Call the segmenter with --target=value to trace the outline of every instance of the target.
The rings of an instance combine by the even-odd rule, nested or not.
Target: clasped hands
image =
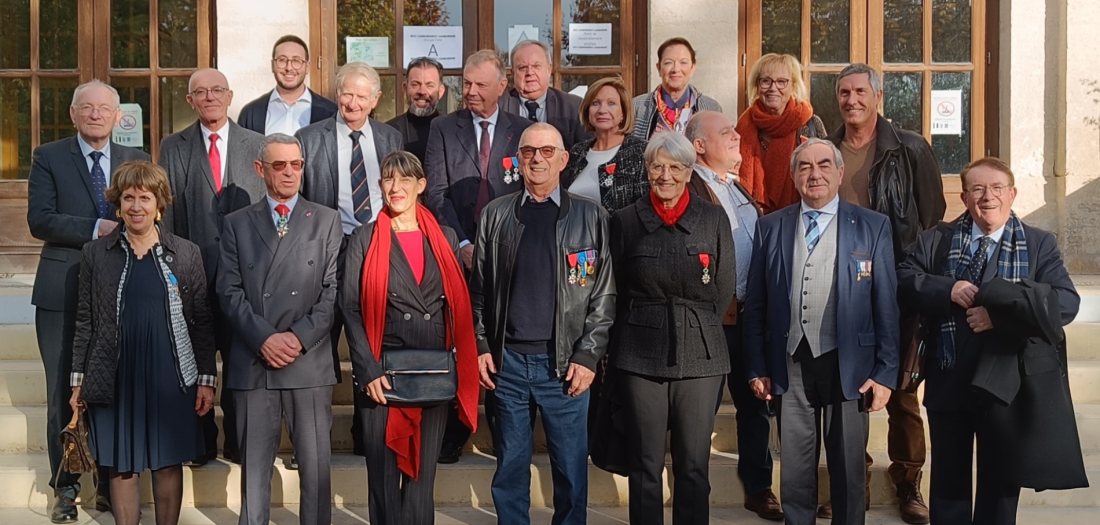
[[[296,335],[289,331],[285,332],[272,334],[262,345],[260,349],[260,353],[266,363],[273,368],[278,369],[288,366],[301,354],[303,347]]]
[[[982,306],[974,307],[974,300],[979,290],[977,286],[968,281],[960,280],[953,285],[950,296],[951,301],[956,304],[965,309],[967,315],[966,320],[973,332],[978,333],[991,330],[993,326],[986,308]]]

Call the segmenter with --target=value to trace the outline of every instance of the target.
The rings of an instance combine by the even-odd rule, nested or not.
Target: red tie
[[[213,133],[209,136],[210,144],[210,148],[208,154],[213,180],[216,192],[220,194],[222,187],[221,158],[220,152],[217,146],[217,142],[220,138],[217,133]]]

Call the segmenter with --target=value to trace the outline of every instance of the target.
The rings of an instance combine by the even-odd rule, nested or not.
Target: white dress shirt
[[[80,149],[88,167],[88,171],[90,176],[94,173],[94,168],[91,154],[95,151],[98,151],[104,155],[100,159],[99,163],[106,179],[105,186],[110,187],[111,182],[110,141],[105,144],[102,149],[97,150],[87,143],[78,133],[76,136]],[[98,239],[99,229],[102,219],[97,219],[92,234],[92,240]]]
[[[493,138],[500,111],[497,109],[489,118],[483,118],[473,113],[473,118],[475,137],[475,143],[480,150],[481,138],[481,121],[489,121],[488,133],[489,131],[489,143],[491,148],[493,142]]]
[[[227,184],[227,175],[226,171],[228,152],[227,142],[228,138],[229,122],[228,118],[221,128],[217,130],[210,130],[204,125],[200,124],[200,129],[202,133],[205,150],[209,155],[211,145],[210,138],[211,134],[218,133],[218,138],[217,145],[220,156],[220,170],[222,186],[224,188]]]
[[[821,213],[816,219],[820,233],[824,232],[834,218],[838,211],[840,199],[838,194],[827,204],[821,208],[814,210]],[[805,228],[809,220],[805,213],[814,209],[810,207],[802,200],[800,207],[800,212],[802,220],[802,228],[801,232],[804,238],[806,231]]]
[[[272,91],[269,99],[267,117],[265,123],[265,135],[271,135],[278,132],[293,136],[296,131],[308,125],[310,120],[312,99],[310,91],[306,88],[293,104],[287,103],[280,95],[277,89]]]
[[[341,115],[337,114],[336,130],[338,147],[339,191],[337,197],[344,233],[349,234],[361,224],[355,216],[352,196],[351,173],[352,143],[350,137],[352,131]],[[383,205],[382,191],[380,186],[381,174],[370,121],[368,119],[360,130],[362,134],[359,141],[370,194],[371,222],[375,220]]]

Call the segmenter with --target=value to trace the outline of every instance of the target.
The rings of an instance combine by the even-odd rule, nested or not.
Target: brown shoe
[[[783,521],[784,515],[781,506],[772,490],[768,489],[755,494],[746,494],[745,499],[744,508],[755,513],[762,519],[774,521]]]
[[[896,492],[899,502],[899,508],[902,519],[905,523],[914,524],[928,524],[930,521],[929,511],[922,497],[919,486],[919,479],[915,482],[905,482],[897,485]]]
[[[833,519],[833,512],[831,502],[826,502],[818,507],[817,512],[817,517],[823,519]]]

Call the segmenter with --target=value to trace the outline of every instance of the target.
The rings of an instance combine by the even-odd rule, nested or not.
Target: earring
[[[121,218],[121,214],[119,209],[118,211],[116,208],[115,216],[116,214],[116,218]]]
[[[155,220],[157,222],[161,222],[162,220],[162,213],[158,211],[158,213]]]

